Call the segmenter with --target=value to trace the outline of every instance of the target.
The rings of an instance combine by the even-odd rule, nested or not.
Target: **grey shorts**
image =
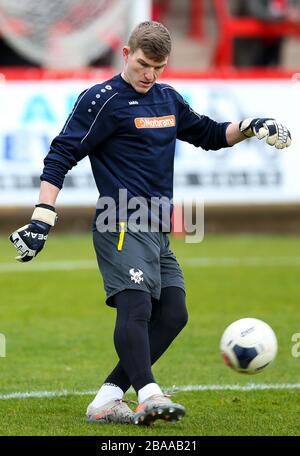
[[[154,299],[160,299],[161,288],[175,286],[185,290],[183,274],[174,254],[171,250],[168,235],[163,233],[140,232],[136,233],[129,231],[123,232],[107,232],[101,233],[95,230],[93,234],[93,239],[99,267],[101,272],[107,297],[106,302],[109,306],[114,306],[110,298],[119,292],[128,289],[133,289],[145,291],[151,294]]]

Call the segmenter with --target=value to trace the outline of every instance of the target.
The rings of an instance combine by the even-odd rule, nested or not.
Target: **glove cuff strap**
[[[239,123],[239,129],[242,134],[247,138],[250,138],[254,136],[254,133],[251,127],[251,122],[255,119],[251,118],[249,118],[244,120]]]
[[[248,130],[242,131],[244,130],[240,130],[240,131],[243,135],[245,138],[250,138],[254,136],[254,135],[251,131],[250,135],[247,135],[246,132]]]
[[[41,207],[36,207],[32,215],[31,220],[37,220],[46,223],[51,226],[54,226],[57,219],[57,214],[52,210]]]

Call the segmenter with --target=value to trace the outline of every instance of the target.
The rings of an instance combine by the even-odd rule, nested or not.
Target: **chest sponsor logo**
[[[135,124],[136,128],[140,129],[147,128],[164,128],[175,127],[176,125],[176,119],[175,115],[169,115],[167,116],[160,117],[140,118],[135,118]]]

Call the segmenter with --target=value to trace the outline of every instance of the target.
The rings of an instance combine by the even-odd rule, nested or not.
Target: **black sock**
[[[115,346],[122,365],[130,382],[137,391],[146,384],[155,382],[154,378],[151,371],[151,362],[148,329],[148,324],[150,320],[152,308],[151,296],[147,292],[135,290],[126,290],[119,293],[114,297],[114,301],[117,311],[117,317],[114,338]]]
[[[150,347],[151,365],[164,353],[171,343],[183,328],[187,322],[187,311],[185,301],[185,293],[181,288],[175,287],[162,288],[160,301],[152,300],[152,312],[150,322],[148,325],[148,334]],[[125,393],[132,383],[127,374],[128,368],[124,369],[122,363],[127,362],[120,357],[120,361],[105,381],[105,383],[112,383],[118,385]],[[140,376],[139,383],[140,388],[154,381],[152,374],[149,376],[149,365],[141,378]],[[121,293],[129,294],[128,299],[134,298],[133,290],[128,290]],[[121,297],[121,300],[116,300],[121,302],[125,298]],[[146,308],[150,308],[149,302]],[[137,298],[141,298],[140,294]],[[137,291],[137,293],[144,293]]]

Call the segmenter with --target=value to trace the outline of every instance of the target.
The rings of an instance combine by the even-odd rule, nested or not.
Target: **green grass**
[[[154,367],[154,373],[158,383],[164,386],[266,383],[298,383],[300,379],[300,358],[292,358],[292,334],[300,332],[300,266],[292,265],[220,266],[195,267],[184,265],[186,260],[192,257],[227,258],[261,257],[267,259],[271,257],[294,257],[299,255],[300,237],[236,236],[209,236],[200,244],[185,244],[183,240],[173,239],[172,246],[183,266],[187,289],[187,303],[189,311],[189,324]],[[85,391],[96,390],[117,361],[113,346],[112,336],[114,327],[115,311],[106,306],[101,277],[97,269],[66,271],[26,271],[27,264],[19,265],[21,272],[0,272],[0,332],[6,335],[7,357],[0,359],[1,395],[16,392],[39,391]],[[299,418],[300,390],[178,392],[174,398],[186,406],[188,415],[180,423],[172,424],[157,421],[151,429],[129,426],[112,425],[96,426],[84,423],[85,409],[93,395],[0,400],[0,435],[175,435],[179,436],[234,435],[299,435]],[[221,360],[219,352],[219,339],[225,327],[235,319],[251,316],[267,321],[276,332],[279,344],[278,356],[273,364],[257,376],[243,376],[228,369]],[[77,260],[95,260],[90,236],[59,236],[53,232],[45,249],[34,262],[38,264],[50,261]],[[15,251],[5,238],[0,238],[0,263],[13,263]],[[132,392],[128,397],[135,400]]]

